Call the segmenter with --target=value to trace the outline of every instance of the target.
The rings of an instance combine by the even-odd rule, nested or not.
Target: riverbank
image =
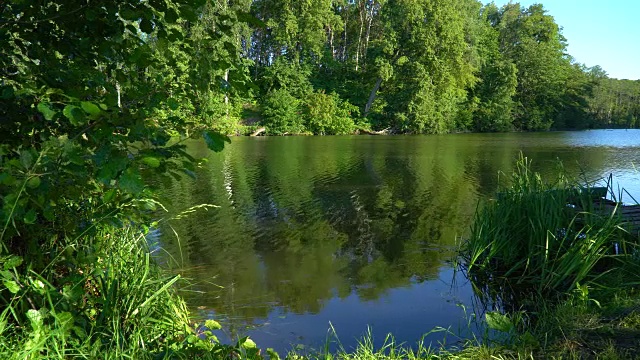
[[[542,313],[521,312],[492,323],[495,332],[493,336],[467,340],[454,344],[447,344],[446,348],[437,346],[429,347],[424,344],[412,344],[398,343],[390,336],[382,347],[374,348],[372,338],[360,339],[360,345],[355,349],[342,350],[334,354],[323,353],[307,355],[293,354],[288,357],[292,359],[336,359],[345,360],[358,359],[385,360],[406,359],[565,359],[640,359],[640,295],[637,290],[611,289],[592,289],[588,293],[584,287],[582,290],[569,294],[569,298],[560,304],[542,303]],[[530,321],[533,316],[537,318],[535,325],[531,325]]]

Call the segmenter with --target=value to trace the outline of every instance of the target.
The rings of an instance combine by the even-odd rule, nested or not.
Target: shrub
[[[358,109],[346,101],[342,101],[336,93],[332,93],[328,95],[322,92],[314,92],[305,100],[305,120],[308,129],[312,131],[314,134],[329,135],[348,134],[353,132],[354,128],[354,122],[351,114],[357,114]]]
[[[285,89],[278,89],[267,94],[263,104],[263,123],[269,133],[280,135],[288,133],[295,134],[303,132],[304,128],[303,122],[299,112],[299,100],[294,97]]]

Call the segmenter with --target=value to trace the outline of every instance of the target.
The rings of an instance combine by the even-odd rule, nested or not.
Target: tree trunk
[[[334,33],[332,30],[331,26],[328,26],[329,36],[330,47],[332,56],[332,59],[336,60],[335,59],[336,52],[335,51],[333,39],[334,39]]]
[[[372,90],[371,91],[368,101],[365,107],[364,113],[364,117],[367,117],[370,110],[375,99],[377,92],[379,89],[383,80],[382,78],[378,78],[376,83]]]
[[[359,67],[359,61],[360,53],[364,23],[366,15],[366,11],[364,7],[364,3],[362,0],[359,5],[360,25],[360,26],[357,45],[356,52],[356,62],[355,71],[358,71]]]
[[[366,58],[370,36],[370,35],[372,24],[374,14],[375,4],[372,4],[370,10],[370,11],[367,15],[367,25],[365,38],[365,42],[363,52],[362,54],[363,58]]]
[[[225,91],[224,100],[226,116],[228,117],[229,115],[229,98],[228,93],[229,92]],[[228,82],[229,70],[226,70],[224,75],[225,87],[226,88],[228,84]]]
[[[118,108],[122,108],[121,101],[121,88],[119,82],[116,82],[117,98],[117,104]]]
[[[342,62],[346,62],[347,58],[347,51],[348,33],[349,11],[349,9],[347,5],[345,12],[345,17],[343,35],[343,41],[341,53],[341,60]]]

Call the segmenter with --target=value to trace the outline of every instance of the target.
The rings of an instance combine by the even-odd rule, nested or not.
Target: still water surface
[[[337,137],[291,137],[237,138],[221,153],[212,155],[200,141],[188,144],[191,155],[209,160],[196,173],[196,178],[163,184],[163,194],[170,214],[176,214],[200,203],[216,204],[220,208],[198,211],[180,220],[168,221],[158,231],[160,244],[167,252],[165,263],[191,279],[192,285],[182,292],[197,319],[214,318],[223,324],[226,340],[249,335],[262,347],[272,347],[283,353],[297,344],[318,349],[324,345],[330,325],[335,329],[344,348],[352,348],[369,327],[378,346],[391,331],[399,342],[414,343],[435,326],[447,327],[461,336],[468,336],[467,316],[473,312],[474,300],[471,288],[462,276],[455,276],[451,261],[457,241],[466,235],[479,200],[492,196],[498,187],[498,172],[511,173],[520,150],[534,161],[534,169],[549,177],[555,175],[559,158],[569,172],[592,180],[613,174],[615,181],[640,200],[640,130],[599,131],[507,134],[464,134],[439,136]],[[443,333],[427,335],[426,342],[442,340]],[[622,201],[633,202],[626,194]]]

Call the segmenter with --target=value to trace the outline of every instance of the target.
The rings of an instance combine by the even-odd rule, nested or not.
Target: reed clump
[[[631,256],[639,242],[623,229],[617,207],[610,211],[600,211],[597,199],[602,195],[602,190],[568,177],[561,170],[554,180],[546,183],[538,173],[531,171],[531,161],[521,156],[509,180],[510,186],[500,190],[496,197],[478,208],[469,239],[463,244],[461,252],[465,269],[476,287],[482,292],[502,292],[505,302],[521,293],[542,295],[546,297],[565,294],[577,288],[579,284],[595,284],[606,273],[624,267],[627,262],[633,261]],[[607,190],[611,193],[611,182]]]

